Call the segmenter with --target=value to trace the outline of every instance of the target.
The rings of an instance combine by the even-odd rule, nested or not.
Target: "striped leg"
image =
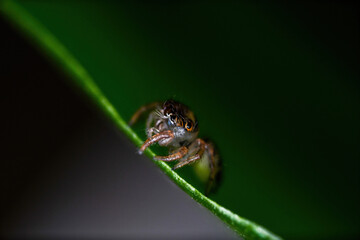
[[[174,134],[170,130],[166,130],[166,131],[161,132],[154,135],[147,139],[144,143],[139,150],[139,154],[142,154],[145,150],[146,148],[155,143],[160,141],[161,139],[163,145],[166,145],[171,142],[174,138]]]
[[[202,139],[198,138],[195,143],[196,145],[197,146],[191,145],[190,148],[196,147],[196,154],[190,157],[183,161],[181,161],[175,165],[172,169],[174,170],[182,167],[186,165],[194,162],[202,158],[202,157],[204,153],[206,144]]]
[[[155,156],[154,159],[155,160],[167,161],[171,161],[178,160],[184,157],[188,152],[188,148],[187,148],[184,146],[180,148],[180,150],[175,153],[171,154],[167,156]]]

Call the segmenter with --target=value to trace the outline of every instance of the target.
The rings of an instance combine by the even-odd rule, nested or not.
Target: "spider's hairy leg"
[[[210,173],[206,188],[205,193],[206,196],[210,195],[209,194],[216,184],[216,178],[220,172],[221,170],[220,162],[219,157],[215,152],[214,145],[211,143],[207,143],[206,145],[206,149],[205,154],[207,154],[210,161],[209,163],[210,169]]]
[[[154,126],[157,127],[158,127],[161,122],[163,122],[163,116],[161,110],[157,109],[150,113],[148,118],[146,122],[146,128],[148,129]],[[155,125],[154,123],[155,121]]]
[[[188,148],[184,146],[183,146],[176,152],[167,156],[155,156],[154,159],[155,160],[167,161],[171,161],[178,160],[184,157],[188,152]]]
[[[165,130],[165,125],[163,121],[163,119],[158,119],[155,124],[156,125],[152,125],[154,119],[151,119],[151,123],[149,124],[147,124],[146,133],[147,137],[149,138],[155,134],[156,134]],[[155,116],[156,115],[150,115],[149,119]]]
[[[146,129],[150,129],[153,125],[152,125],[154,121],[155,117],[156,117],[154,112],[151,112],[149,115],[149,116],[146,121]]]
[[[159,129],[158,129],[155,127],[150,127],[152,128],[148,128],[147,131],[146,129],[147,135],[149,138],[155,134],[159,133],[160,132]]]
[[[131,126],[137,122],[141,115],[148,111],[155,109],[157,107],[161,106],[161,103],[159,102],[154,102],[146,105],[144,105],[137,110],[131,118],[128,124],[130,126]]]
[[[203,155],[205,150],[206,144],[202,139],[199,138],[195,140],[196,141],[192,144],[191,144],[189,148],[194,148],[195,146],[196,152],[195,150],[196,154],[192,156],[183,161],[181,161],[175,165],[172,169],[173,170],[180,168],[186,165],[194,162],[202,158]],[[189,151],[192,152],[194,151]]]
[[[165,145],[171,142],[174,138],[174,134],[169,130],[165,130],[167,131],[160,132],[152,136],[146,140],[139,150],[139,154],[142,154],[145,150],[148,147],[153,144],[162,140],[163,144],[164,145]]]

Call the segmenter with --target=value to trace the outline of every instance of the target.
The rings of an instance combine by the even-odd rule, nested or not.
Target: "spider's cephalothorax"
[[[148,139],[144,143],[139,150],[140,154],[148,147],[156,142],[161,146],[166,146],[169,150],[169,156],[157,156],[153,159],[164,161],[173,161],[177,160],[178,162],[173,168],[173,170],[194,162],[200,159],[208,165],[210,170],[209,179],[206,194],[211,191],[220,172],[220,161],[218,156],[215,152],[213,144],[205,141],[197,137],[199,130],[197,121],[192,111],[191,112],[187,106],[173,100],[168,100],[163,103],[156,102],[143,106],[134,114],[129,123],[129,125],[134,124],[143,113],[150,111],[146,124],[146,131]]]

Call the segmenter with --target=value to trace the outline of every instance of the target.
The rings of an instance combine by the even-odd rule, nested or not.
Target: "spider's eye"
[[[189,122],[186,122],[185,127],[187,131],[192,131],[193,129],[193,125],[191,121],[187,121]]]
[[[183,120],[180,118],[178,118],[176,122],[177,122],[177,126],[182,127],[183,127]]]

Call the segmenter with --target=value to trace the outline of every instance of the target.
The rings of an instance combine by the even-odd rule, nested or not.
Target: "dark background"
[[[286,4],[282,2],[254,5],[263,13],[262,17],[275,25],[271,31],[279,31],[284,40],[298,42],[289,49],[305,55],[286,52],[276,41],[253,24],[254,34],[258,34],[258,43],[251,38],[233,52],[248,50],[240,61],[228,52],[243,36],[233,34],[233,29],[245,20],[249,21],[250,14],[242,19],[232,19],[227,29],[220,26],[215,37],[221,43],[215,47],[205,41],[211,29],[196,29],[196,25],[204,21],[200,12],[198,18],[192,17],[191,26],[178,24],[178,32],[190,34],[193,38],[188,42],[169,30],[160,17],[149,23],[141,14],[147,7],[155,9],[177,9],[176,5],[136,3],[144,10],[139,10],[137,5],[127,5],[128,15],[133,17],[136,26],[152,33],[153,40],[169,51],[181,63],[189,60],[195,75],[207,75],[208,82],[199,82],[209,93],[219,79],[225,84],[215,85],[218,92],[215,96],[228,102],[220,113],[234,113],[234,117],[246,115],[239,121],[247,126],[246,134],[249,138],[232,141],[231,147],[246,144],[239,147],[250,160],[252,154],[245,142],[255,142],[262,151],[260,158],[267,153],[277,153],[265,159],[271,163],[258,162],[227,165],[228,175],[223,192],[213,197],[226,207],[249,206],[245,208],[237,207],[236,213],[258,222],[286,238],[310,239],[341,238],[356,239],[359,235],[359,159],[360,155],[359,144],[359,26],[358,5],[352,2],[321,2]],[[174,186],[145,158],[137,156],[135,147],[118,132],[71,82],[22,36],[1,17],[1,60],[3,137],[1,164],[1,232],[6,237],[30,236],[59,237],[173,237],[230,238],[235,237],[223,225]],[[247,186],[229,184],[235,170],[242,175],[241,168],[263,173],[264,179],[258,179],[261,189],[255,189],[256,184],[247,182]],[[211,103],[204,112],[198,111],[206,133],[218,140],[228,160],[231,156],[223,144],[226,134],[221,135],[206,117],[211,110]],[[301,235],[303,226],[284,222],[294,214],[298,219],[298,223],[307,220],[296,213],[302,209],[314,213],[314,222],[325,223]],[[242,70],[250,80],[238,81],[231,64],[246,66]],[[264,216],[250,205],[257,198],[264,209],[271,209]],[[289,201],[283,210],[272,206],[272,202],[283,204],[276,196]],[[266,184],[266,178],[285,187],[285,192]],[[147,102],[152,96],[139,97],[135,101],[134,106]],[[195,51],[190,59],[180,53],[188,48]],[[174,92],[165,94],[185,100],[187,95]],[[341,224],[325,220],[327,216],[336,217]],[[312,202],[322,202],[326,207],[316,209]],[[123,113],[128,118],[135,109],[127,108]],[[238,180],[245,183],[248,177],[245,172]],[[195,108],[200,109],[204,101],[199,100]],[[276,174],[267,173],[267,169],[272,167]],[[317,66],[326,69],[318,73]],[[217,72],[212,72],[211,67],[217,67]],[[228,37],[222,43],[221,35]],[[211,48],[211,57],[206,55]],[[178,48],[171,45],[181,43]],[[298,194],[304,196],[297,201]]]

